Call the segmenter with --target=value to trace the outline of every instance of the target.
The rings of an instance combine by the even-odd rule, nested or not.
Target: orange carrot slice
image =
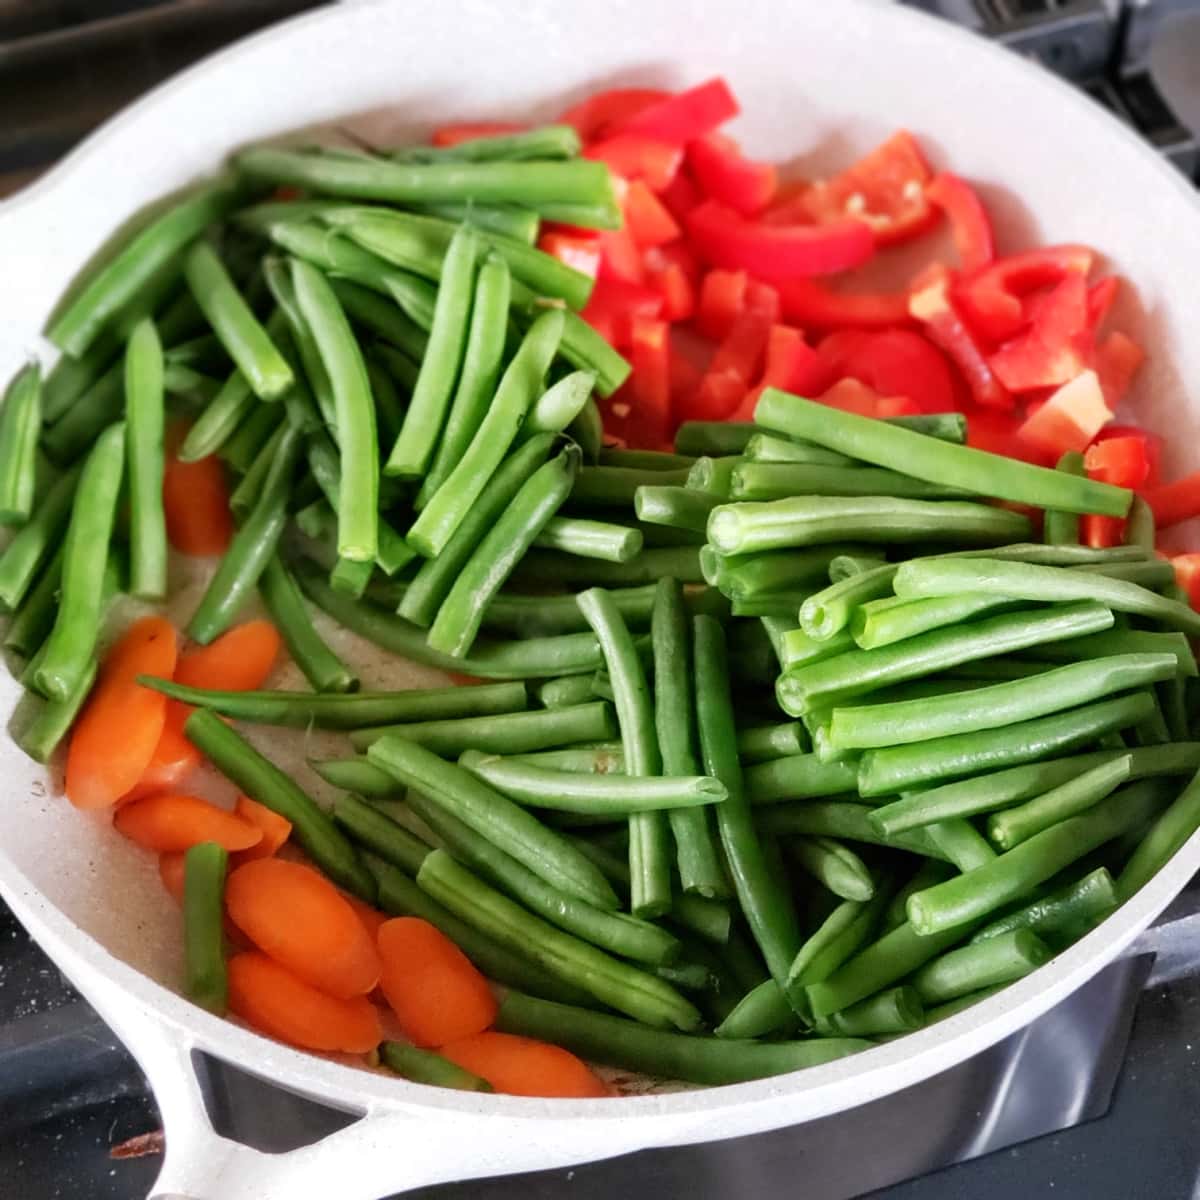
[[[263,836],[262,830],[248,821],[199,797],[180,793],[161,793],[123,805],[114,816],[114,825],[119,832],[138,844],[159,852],[182,852],[201,842],[213,841],[230,851],[244,850],[260,842]]]
[[[377,1047],[383,1036],[379,1011],[363,996],[340,1000],[313,987],[261,952],[251,951],[234,955],[228,962],[228,1005],[233,1013],[261,1032],[293,1045],[310,1050],[367,1053]]]
[[[277,858],[266,858],[242,864],[231,872],[226,887],[226,905],[231,918],[255,945],[309,984],[334,997],[347,998],[371,992],[380,977],[380,956],[355,911],[333,884],[311,867]]]
[[[176,664],[177,644],[175,629],[164,618],[153,616],[136,621],[107,655],[96,685],[72,733],[67,759],[66,791],[71,803],[80,808],[109,807],[133,787],[146,769],[163,730],[166,704],[162,695],[135,683],[139,673],[171,679]]]
[[[184,888],[185,854],[181,852],[167,852],[159,854],[158,864],[160,877],[164,887],[176,902],[182,906],[184,895]]]
[[[176,455],[185,430],[174,428],[169,437],[163,477],[163,498],[168,538],[173,546],[182,553],[195,556],[209,556],[223,553],[231,539],[234,527],[224,469],[216,455],[190,463],[181,462]]]
[[[482,1032],[439,1047],[441,1055],[490,1083],[495,1091],[520,1096],[575,1098],[603,1097],[610,1095],[608,1088],[579,1058],[561,1047],[516,1035],[494,1032]]]
[[[485,978],[454,943],[433,925],[419,918],[401,917],[386,921],[379,930],[377,940],[382,967],[380,985],[406,1037],[419,1047],[434,1047],[487,1029],[495,1019],[497,1003]]]
[[[373,944],[375,944],[380,927],[389,920],[388,915],[374,908],[352,894],[342,891],[341,894],[351,906]]]
[[[238,795],[234,810],[235,814],[260,830],[263,836],[258,843],[239,853],[234,866],[253,859],[273,856],[287,840],[292,830],[292,823],[275,811],[244,795]]]

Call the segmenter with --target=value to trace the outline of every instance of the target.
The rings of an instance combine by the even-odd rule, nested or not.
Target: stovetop
[[[1183,1200],[1200,1194],[1200,876],[1130,954],[1034,1025],[976,1059],[904,1093],[810,1125],[721,1143],[653,1151],[567,1170],[424,1189],[419,1200],[600,1200],[619,1193],[712,1200],[768,1198],[802,1192],[810,1200],[960,1200],[1030,1196],[1077,1200]],[[161,1164],[161,1131],[153,1097],[131,1057],[0,903],[0,1195],[33,1200],[87,1195],[91,1200],[129,1200],[147,1195]],[[151,86],[237,37],[316,5],[306,0],[0,0],[0,198],[34,179],[98,124]],[[1200,182],[1198,140],[1171,108],[1180,81],[1156,76],[1155,35],[1166,16],[1200,8],[1200,0],[911,0],[917,6],[994,38],[1074,81],[1127,122],[1191,178]],[[206,1077],[210,1113],[217,1131],[268,1151],[306,1144],[347,1123],[349,1118],[279,1092],[234,1069],[210,1062]]]

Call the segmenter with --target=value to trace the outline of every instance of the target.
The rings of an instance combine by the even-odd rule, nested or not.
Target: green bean
[[[1200,825],[1200,774],[1197,774],[1161,814],[1157,815],[1128,860],[1116,881],[1117,893],[1122,903],[1140,891],[1192,836]]]
[[[755,812],[755,823],[762,832],[779,835],[795,835],[826,836],[884,846],[945,860],[946,854],[935,845],[925,830],[921,829],[893,835],[882,835],[870,822],[869,815],[872,810],[868,805],[844,801],[804,800],[795,802],[771,805]]]
[[[1125,754],[1087,770],[1014,808],[992,815],[988,822],[988,836],[995,845],[1006,851],[1055,824],[1089,809],[1131,778],[1132,756]]]
[[[571,517],[552,517],[534,541],[535,546],[588,558],[596,558],[614,562],[627,562],[642,550],[642,534],[636,529],[611,523]]]
[[[445,481],[470,444],[482,421],[495,391],[503,359],[507,318],[511,295],[511,277],[507,264],[496,255],[487,255],[476,277],[462,361],[462,369],[446,421],[431,464],[418,492],[416,507],[421,509]]]
[[[855,649],[789,670],[778,681],[777,697],[785,712],[798,716],[817,707],[835,707],[840,702],[887,685],[935,673],[960,664],[1006,654],[1045,642],[1091,633],[1111,627],[1113,614],[1100,603],[1083,603],[1007,613],[969,624],[940,628],[879,649]]]
[[[916,560],[900,565],[894,580],[895,594],[910,596],[944,595],[950,592],[973,591],[1034,601],[1059,601],[1085,598],[1099,602],[1114,610],[1146,617],[1193,636],[1200,634],[1200,615],[1179,602],[1168,599],[1133,583],[1087,571],[1074,571],[1028,563],[977,558],[972,560],[939,559]]]
[[[236,191],[222,183],[204,188],[173,206],[125,242],[118,252],[84,282],[76,293],[51,321],[46,334],[63,352],[77,359],[84,354],[119,311],[131,304],[149,283],[172,262],[180,251],[211,224],[221,219],[237,203]]]
[[[662,763],[654,721],[653,704],[635,645],[619,609],[609,595],[600,588],[581,592],[576,601],[600,643],[613,687],[620,735],[624,745],[626,773],[631,777],[660,775]],[[641,812],[629,816],[632,911],[637,916],[657,916],[670,909],[671,889],[668,823],[660,812]]]
[[[228,986],[224,955],[224,890],[229,853],[215,842],[202,842],[189,848],[185,853],[183,912],[185,972],[184,990],[189,999],[219,1016],[225,1013]]]
[[[409,540],[426,558],[441,555],[478,500],[500,465],[536,395],[562,336],[562,312],[550,309],[536,320],[501,378],[495,396],[465,452],[426,505],[409,533]],[[525,444],[541,445],[541,439],[535,437]]]
[[[930,824],[923,829],[930,841],[942,854],[962,872],[970,871],[994,860],[997,855],[987,842],[968,821],[951,819]]]
[[[691,468],[696,460],[691,457],[664,451],[637,449],[626,449],[618,447],[605,447],[599,453],[598,465],[612,467],[640,470],[674,471]]]
[[[980,989],[943,1004],[927,1008],[925,1012],[925,1027],[931,1026],[956,1014],[970,1008],[1002,990],[1004,985],[997,985],[992,987]]]
[[[793,1034],[800,1028],[800,1021],[783,990],[773,979],[768,978],[744,994],[733,1008],[714,1030],[714,1037],[733,1040],[764,1037],[768,1035]]]
[[[154,322],[146,317],[131,333],[125,359],[126,427],[131,529],[131,593],[140,598],[153,600],[165,597],[167,585],[167,536],[163,503],[164,437],[165,412],[164,408],[162,347]]]
[[[776,463],[742,462],[732,472],[730,499],[738,501],[770,501],[805,495],[830,496],[883,496],[927,500],[970,496],[972,491],[930,483],[897,472],[862,466],[844,466],[804,463]]]
[[[377,806],[368,803],[357,796],[348,794],[338,797],[333,806],[332,817],[350,838],[386,861],[414,875],[429,852],[431,847]]]
[[[620,741],[594,743],[583,747],[537,752],[516,756],[515,760],[528,765],[574,774],[624,775],[623,747]]]
[[[614,955],[655,966],[678,961],[682,947],[677,938],[658,927],[632,917],[599,909],[549,885],[526,867],[439,806],[410,791],[407,804],[432,828],[458,860],[545,921]]]
[[[1077,544],[1080,540],[1080,523],[1078,513],[1048,508],[1044,515],[1043,530],[1043,537],[1046,542],[1054,544]],[[1083,454],[1076,451],[1067,451],[1060,458],[1056,466],[1057,470],[1082,479],[1087,476]]]
[[[370,641],[402,657],[446,670],[493,679],[524,679],[573,674],[592,674],[603,661],[598,641],[591,632],[506,642],[475,643],[471,657],[460,659],[434,652],[426,645],[424,629],[376,607],[350,600],[331,589],[319,569],[303,561],[295,565],[298,582],[310,599],[342,625]]]
[[[578,133],[571,125],[553,124],[511,133],[485,135],[459,142],[451,146],[436,146],[416,145],[389,152],[395,161],[412,162],[464,161],[469,162],[517,162],[542,159],[570,159],[579,154],[581,146]]]
[[[401,398],[397,386],[377,355],[369,355],[364,359],[369,382],[375,402],[380,445],[390,445],[398,435],[406,409],[406,403]]]
[[[513,205],[498,205],[486,206],[463,203],[459,204],[438,204],[413,206],[412,211],[458,224],[467,223],[482,231],[498,234],[531,247],[537,240],[541,217],[534,210]]]
[[[122,417],[124,409],[123,363],[117,362],[56,421],[42,432],[41,446],[52,461],[61,466],[72,464],[92,446],[102,430]]]
[[[571,497],[573,503],[594,505],[604,507],[629,507],[635,505],[638,492],[643,486],[661,487],[665,486],[682,487],[689,475],[686,469],[670,471],[607,466],[585,467],[577,477]]]
[[[1124,540],[1127,545],[1137,546],[1151,554],[1155,551],[1157,530],[1154,514],[1148,503],[1140,496],[1135,495],[1126,523]]]
[[[846,544],[805,549],[732,556],[721,555],[707,546],[701,549],[702,564],[707,554],[714,562],[716,573],[715,584],[727,595],[735,600],[792,590],[805,586],[810,590],[825,580],[832,560],[850,549]]]
[[[912,894],[952,877],[958,871],[953,865],[936,859],[925,859],[901,889],[894,893],[889,900],[881,922],[879,932],[886,933],[905,923],[907,899]]]
[[[388,773],[369,762],[364,755],[343,759],[309,760],[309,765],[325,781],[338,788],[372,798],[391,798],[404,791]]]
[[[808,741],[799,722],[788,721],[779,723],[746,727],[738,730],[737,741],[739,756],[744,765],[749,765],[803,754],[808,748]]]
[[[559,433],[567,429],[583,409],[590,398],[596,382],[596,375],[589,371],[578,370],[565,375],[546,390],[534,403],[526,417],[519,435],[522,438],[541,432]]]
[[[289,426],[254,509],[237,531],[192,616],[187,628],[189,636],[202,644],[207,644],[229,627],[273,558],[287,518],[287,501],[296,462],[299,456],[301,439],[298,431]]]
[[[342,886],[371,903],[375,900],[375,879],[362,863],[353,847],[326,813],[286,774],[270,762],[216,715],[205,710],[195,710],[187,720],[185,730],[186,737],[243,793],[291,821],[296,842],[321,869]]]
[[[238,473],[245,475],[272,435],[286,419],[286,414],[280,406],[255,402],[233,435],[220,448],[220,457]]]
[[[1116,887],[1108,870],[1102,867],[1044,896],[1040,897],[984,926],[972,936],[971,941],[978,942],[1020,929],[1028,929],[1054,944],[1062,944],[1082,935],[1115,909],[1119,901]]]
[[[488,605],[568,494],[581,457],[578,448],[569,443],[556,456],[535,471],[522,485],[503,514],[475,548],[450,589],[429,630],[427,641],[433,650],[457,656],[466,654],[475,640]]]
[[[873,464],[897,470],[931,482],[966,488],[1013,502],[1074,512],[1092,512],[1124,518],[1133,495],[1126,489],[1058,472],[961,445],[950,444],[883,422],[840,411],[769,388],[764,391],[755,412],[756,424],[804,439]]]
[[[379,1048],[380,1058],[387,1068],[403,1078],[416,1083],[468,1092],[492,1093],[493,1089],[490,1083],[434,1052],[396,1041],[384,1041]]]
[[[23,367],[8,385],[0,412],[0,525],[24,524],[29,518],[34,502],[37,446],[42,424],[42,387],[40,367],[34,362]]]
[[[332,278],[329,283],[343,309],[352,320],[392,344],[417,362],[425,355],[429,340],[427,332],[402,310],[399,305],[361,284],[342,278]]]
[[[30,757],[42,764],[48,763],[58,746],[66,736],[88,696],[96,677],[97,665],[94,658],[89,660],[70,694],[62,700],[49,700],[41,704],[36,714],[28,724],[21,728],[14,728],[11,732],[17,745]]]
[[[807,874],[812,876],[836,896],[845,900],[867,901],[874,895],[875,885],[870,872],[859,856],[851,850],[833,839],[822,837],[798,837],[788,840],[786,848],[792,858]]]
[[[1174,571],[1170,561],[1154,559],[1134,562],[1123,562],[1071,568],[1073,570],[1084,570],[1113,579],[1118,579],[1137,584],[1151,591],[1160,591],[1165,587],[1174,583]]]
[[[37,651],[52,628],[57,607],[62,568],[62,550],[61,545],[38,576],[37,581],[14,613],[5,631],[3,642],[4,647],[27,659]]]
[[[86,394],[112,366],[120,351],[117,340],[107,331],[78,359],[62,353],[53,368],[42,381],[41,396],[42,420],[47,425],[52,424],[65,414],[79,398]]]
[[[516,574],[519,581],[541,586],[550,583],[563,587],[580,586],[596,586],[614,589],[633,587],[653,582],[665,576],[676,578],[683,584],[704,582],[699,566],[698,548],[694,546],[648,548],[624,563],[609,563],[603,560],[582,558],[548,551],[532,551],[524,557]]]
[[[741,1082],[811,1067],[866,1048],[870,1042],[846,1038],[807,1039],[802,1041],[758,1042],[681,1035],[646,1029],[633,1021],[548,1002],[512,991],[502,1002],[496,1028],[512,1033],[543,1039],[571,1050],[587,1059],[670,1079],[717,1085]]]
[[[107,559],[124,469],[125,426],[120,422],[109,427],[101,436],[87,458],[75,488],[71,514],[64,541],[61,594],[55,623],[43,647],[42,661],[33,679],[37,690],[51,700],[66,701],[73,693],[92,660],[99,635],[104,601],[97,584]],[[36,533],[25,546],[30,568],[17,598],[24,592],[42,555],[32,558]],[[19,534],[3,557],[7,558],[22,538]],[[32,523],[26,525],[21,534],[36,529]],[[47,506],[56,502],[48,497]],[[5,563],[0,559],[0,574]],[[41,528],[43,537],[49,529]]]
[[[762,432],[752,434],[742,452],[745,462],[765,464],[795,464],[807,466],[838,467],[853,468],[863,466],[859,461],[833,451],[808,443],[794,441],[790,439]]]
[[[197,461],[223,448],[254,406],[256,399],[246,378],[238,369],[229,375],[219,391],[207,405],[188,431],[179,450],[179,460],[186,462]]]
[[[873,543],[950,541],[989,545],[1014,541],[1029,536],[1029,521],[1021,514],[983,504],[961,501],[896,500],[875,496],[843,497],[812,496],[758,503],[723,504],[712,511],[707,530],[709,540],[720,552],[742,553],[824,543],[847,538]]]
[[[1123,787],[1082,814],[1070,818],[1035,835],[985,865],[910,896],[907,907],[909,920],[920,934],[934,934],[972,923],[1006,904],[1023,898],[1039,885],[1106,842],[1143,823],[1158,811],[1165,784],[1159,780],[1149,780]]]
[[[701,421],[686,421],[679,426],[675,438],[675,450],[678,454],[696,457],[741,455],[753,435],[762,431],[751,422]]]
[[[592,689],[592,681],[584,676],[569,676],[558,679],[549,680],[539,685],[535,690],[537,699],[542,708],[557,709],[587,702],[595,698]]]
[[[696,459],[687,471],[685,487],[706,496],[718,497],[727,500],[731,498],[733,472],[745,460],[735,455],[717,457],[703,456]]]
[[[710,617],[700,616],[693,619],[696,707],[703,764],[708,774],[725,784],[729,796],[717,807],[717,825],[740,905],[773,977],[782,987],[801,940],[795,914],[789,898],[771,873],[751,815],[737,750],[724,635],[720,625]]]
[[[276,459],[290,425],[286,418],[279,421],[274,430],[257,454],[249,469],[243,476],[229,498],[229,506],[237,521],[243,521],[256,504],[272,465]]]
[[[856,791],[857,769],[853,764],[842,762],[821,763],[812,753],[801,753],[777,758],[748,766],[744,772],[745,795],[749,803],[757,805],[769,804],[784,800],[812,797],[822,797]]]
[[[720,498],[679,486],[643,485],[636,487],[634,498],[635,512],[639,519],[646,522],[671,526],[703,532],[712,509],[720,502]],[[629,468],[596,467],[591,470],[628,470]]]
[[[602,450],[604,433],[601,416],[594,397],[589,397],[581,410],[567,428],[566,433],[581,446],[585,463],[595,464],[599,459]],[[604,391],[604,385],[595,371],[588,371],[597,379],[596,386],[597,390]],[[569,320],[564,326],[564,340],[570,336],[572,325]],[[568,357],[568,348],[565,341],[560,350],[564,357]],[[617,354],[608,347],[612,354]],[[592,329],[584,323],[586,328]]]
[[[983,989],[1014,981],[1025,976],[1050,959],[1052,952],[1044,942],[1028,929],[1018,929],[952,950],[926,964],[913,976],[912,987],[923,1002],[930,1005],[940,1004]]]
[[[1047,661],[1063,662],[1123,653],[1170,653],[1176,656],[1178,677],[1194,677],[1197,673],[1196,661],[1187,637],[1180,632],[1159,632],[1125,629],[1114,629],[1107,632],[1031,648],[1025,652],[1024,657]]]
[[[849,631],[843,628],[826,639],[818,640],[801,629],[793,629],[784,634],[781,645],[780,667],[786,671],[837,656],[853,648],[855,643]]]
[[[555,1000],[577,1004],[593,1003],[589,994],[551,974],[534,961],[526,947],[511,949],[480,933],[472,926],[435,901],[401,870],[375,857],[368,857],[368,865],[377,882],[379,905],[385,912],[418,917],[434,925],[459,947],[478,968],[491,979],[510,987],[518,987]]]
[[[521,595],[502,592],[493,599],[484,615],[484,626],[513,634],[530,635],[575,632],[589,628],[572,595]],[[648,583],[632,587],[610,589],[610,594],[629,625],[645,628],[650,622],[656,585]]]
[[[1018,602],[1004,598],[968,592],[956,595],[915,600],[894,596],[889,596],[867,602],[856,609],[851,616],[850,630],[856,645],[865,650],[880,648],[945,626],[956,625],[988,613],[993,613],[1020,606]]]
[[[735,617],[751,618],[755,617],[792,618],[802,603],[811,593],[809,587],[781,592],[747,597],[735,597],[731,602],[731,614]]]
[[[925,1024],[926,1012],[921,996],[913,986],[903,985],[881,991],[817,1022],[817,1032],[824,1036],[844,1036],[873,1037],[904,1034],[920,1028]]]

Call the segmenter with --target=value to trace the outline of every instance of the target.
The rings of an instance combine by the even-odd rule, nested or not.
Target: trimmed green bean
[[[234,433],[221,447],[219,453],[221,458],[238,473],[245,475],[272,435],[286,419],[286,412],[281,411],[283,405],[266,404],[255,401],[245,418]]]
[[[588,558],[596,558],[614,562],[627,562],[641,552],[643,539],[640,531],[626,526],[580,518],[555,516],[549,520],[533,542],[535,546]]]
[[[714,507],[720,503],[720,498],[679,486],[644,485],[637,486],[634,497],[634,509],[639,520],[664,525],[704,532],[709,515]],[[629,468],[607,468],[599,467],[594,470],[625,470]]]
[[[699,564],[699,548],[695,546],[648,547],[626,562],[612,563],[596,559],[584,559],[551,551],[535,550],[525,555],[516,574],[520,582],[541,586],[552,584],[562,587],[603,587],[607,589],[629,588],[654,582],[665,576],[674,577],[682,584],[696,584],[705,582]]]
[[[926,482],[898,472],[863,466],[838,466],[821,464],[744,462],[733,469],[729,499],[737,501],[770,501],[808,495],[822,496],[887,497],[928,500],[971,496],[973,492]]]
[[[636,505],[639,489],[648,486],[659,488],[667,486],[682,489],[688,477],[688,469],[668,470],[606,466],[585,467],[577,476],[571,498],[573,504],[607,507],[631,507]],[[672,520],[653,523],[676,524]],[[695,523],[683,527],[693,528]]]
[[[543,159],[571,159],[580,152],[581,144],[577,131],[571,125],[553,124],[510,133],[493,134],[465,140],[450,146],[415,145],[391,151],[390,156],[398,162],[437,162],[442,161],[491,162],[497,161],[514,162]]]
[[[870,872],[859,856],[847,847],[832,839],[824,837],[798,837],[787,840],[785,846],[792,859],[807,873],[840,899],[864,902],[871,899],[875,891],[875,885]]]
[[[206,406],[189,429],[178,452],[181,462],[194,462],[222,450],[247,417],[257,400],[246,378],[238,369],[228,376],[218,392]]]
[[[567,429],[584,408],[591,397],[596,381],[594,372],[579,370],[564,376],[552,385],[534,402],[525,419],[519,437],[523,438],[541,432],[559,433]]]
[[[800,723],[794,720],[780,723],[755,726],[740,729],[737,736],[738,752],[743,764],[750,765],[804,754],[808,748],[808,740]]]
[[[1020,979],[1048,961],[1052,955],[1050,948],[1029,929],[1017,929],[949,951],[925,965],[913,976],[912,987],[923,1002],[930,1005],[941,1004],[980,990]]]
[[[62,550],[61,546],[38,576],[36,582],[10,620],[4,634],[3,646],[27,660],[38,650],[53,626],[57,607],[62,568]]]
[[[783,990],[772,978],[768,978],[744,994],[713,1032],[715,1037],[731,1040],[757,1038],[785,1033],[790,1035],[799,1030],[801,1022]]]
[[[831,546],[732,556],[721,555],[706,545],[701,551],[702,565],[707,557],[715,572],[715,578],[708,580],[733,599],[741,599],[788,591],[806,586],[810,594],[813,586],[820,586],[827,577],[831,562],[852,548],[844,544]]]
[[[798,442],[779,436],[760,432],[751,435],[742,452],[745,462],[768,464],[794,464],[816,466],[853,468],[862,466],[857,460],[810,443]]]
[[[33,583],[38,571],[59,541],[62,530],[70,521],[74,498],[83,468],[77,465],[58,478],[40,501],[30,520],[23,525],[0,554],[0,611],[13,611],[21,604]]]
[[[777,758],[747,766],[743,774],[746,798],[750,804],[765,805],[787,800],[831,796],[855,791],[857,783],[857,767],[852,763],[838,761],[822,762],[813,753],[802,753]]]
[[[686,421],[679,426],[675,438],[675,451],[679,454],[694,457],[710,456],[717,457],[742,454],[752,436],[761,431],[752,422],[698,421]]]
[[[663,451],[614,447],[605,447],[599,453],[597,465],[642,470],[674,471],[691,468],[696,460],[691,457]]]
[[[1196,660],[1186,635],[1178,632],[1160,632],[1114,628],[1110,631],[1037,646],[1025,651],[1023,657],[1052,662],[1072,661],[1116,654],[1139,653],[1172,653],[1176,658],[1178,676],[1193,677],[1197,675]]]
[[[458,224],[468,223],[480,230],[494,233],[530,246],[536,243],[541,219],[537,211],[512,205],[496,205],[484,206],[468,202],[456,204],[448,203],[413,206],[412,211]]]
[[[745,460],[739,456],[729,455],[720,457],[704,456],[697,458],[688,470],[685,487],[704,496],[718,497],[725,500],[731,499],[733,471]]]
[[[0,525],[24,524],[29,518],[34,504],[37,448],[42,422],[42,386],[40,366],[32,362],[20,370],[8,385],[0,412]]]
[[[955,445],[880,421],[837,410],[768,387],[755,409],[755,422],[761,426],[807,440],[876,465],[897,470],[931,482],[978,491],[1009,501],[1041,507],[1125,517],[1133,494],[1126,489],[1076,477],[962,445]]]
[[[1200,773],[1198,773],[1162,813],[1158,814],[1139,842],[1116,881],[1118,898],[1123,902],[1138,892],[1174,855],[1191,837],[1200,825]]]
[[[68,733],[91,690],[97,674],[97,665],[94,658],[89,660],[72,691],[65,699],[44,701],[30,722],[22,728],[13,728],[12,734],[17,745],[30,757],[40,763],[48,763],[56,749]]]
[[[1000,991],[1004,985],[998,985],[993,987],[981,989],[967,994],[952,1001],[926,1009],[925,1016],[925,1026],[931,1026],[956,1014],[972,1007]]]
[[[971,941],[977,942],[1020,929],[1028,929],[1052,944],[1064,944],[1082,935],[1115,909],[1119,902],[1116,887],[1107,868],[1101,867],[1047,895],[1040,897],[984,926],[972,936]]]
[[[931,842],[952,863],[962,872],[970,871],[995,859],[996,853],[978,831],[968,821],[952,819],[931,824],[923,829]]]
[[[427,331],[404,312],[398,304],[361,284],[342,278],[331,278],[330,284],[340,304],[351,320],[390,343],[418,362],[426,352],[429,340]]]
[[[185,725],[185,735],[240,791],[282,815],[292,823],[296,841],[322,870],[342,886],[371,903],[375,900],[375,879],[360,860],[354,848],[324,811],[286,774],[264,757],[215,714],[201,709],[192,713]]]
[[[924,829],[889,835],[881,834],[869,820],[870,806],[848,801],[803,800],[794,802],[777,804],[758,809],[754,814],[756,826],[767,834],[794,835],[826,836],[884,846],[946,861],[947,855],[936,846]]]
[[[75,463],[94,442],[105,428],[121,418],[124,409],[123,362],[117,361],[57,420],[44,430],[41,439],[42,448],[53,462],[61,466]]]
[[[592,688],[592,680],[584,676],[567,676],[540,684],[535,690],[538,701],[543,708],[556,709],[587,702],[595,698]]]
[[[1043,538],[1048,544],[1078,544],[1080,540],[1080,522],[1078,513],[1049,508],[1044,513],[1043,530]],[[1056,466],[1056,470],[1081,478],[1087,476],[1083,454],[1076,451],[1068,451],[1061,456]]]
[[[781,668],[786,671],[834,657],[852,649],[855,644],[849,630],[843,628],[825,639],[816,639],[802,629],[793,629],[784,634],[781,643]]]
[[[921,996],[914,986],[903,985],[881,991],[817,1022],[817,1032],[823,1036],[872,1037],[903,1034],[921,1028],[925,1022],[926,1012]],[[931,964],[922,970],[927,971],[935,964]]]
[[[332,807],[332,816],[352,840],[410,874],[415,875],[431,847],[377,806],[370,804],[355,795],[339,796]]]
[[[1113,579],[1118,579],[1136,584],[1151,591],[1161,592],[1166,587],[1174,584],[1175,578],[1173,566],[1169,561],[1160,559],[1150,559],[1142,561],[1125,562],[1070,568],[1074,570],[1084,570]]]
[[[986,614],[1019,607],[1020,601],[968,592],[958,595],[916,600],[891,596],[869,601],[854,610],[850,624],[851,635],[860,649],[868,650],[890,645],[945,626],[960,624]]]
[[[219,1016],[225,1013],[228,986],[224,954],[224,889],[228,863],[228,852],[216,842],[202,842],[187,849],[184,860],[183,931],[185,969],[184,991],[190,1000]]]
[[[381,1061],[388,1069],[405,1079],[416,1083],[468,1092],[490,1093],[495,1089],[484,1079],[475,1075],[435,1052],[396,1041],[384,1041],[379,1048]]]
[[[1135,495],[1126,521],[1124,538],[1125,544],[1140,547],[1150,554],[1154,553],[1156,546],[1156,523],[1153,511],[1145,500],[1140,496]]]
[[[585,463],[595,464],[599,459],[602,450],[604,433],[602,419],[594,397],[589,397],[580,412],[567,428],[566,433],[581,446]],[[569,320],[564,326],[564,340],[570,336],[573,325]],[[568,357],[568,347],[565,342],[560,349],[564,357]],[[604,391],[603,386],[597,374],[596,390]],[[582,323],[588,330],[592,328]],[[612,354],[617,354],[608,347]]]
[[[403,789],[389,774],[368,761],[364,755],[343,759],[309,760],[309,765],[325,781],[338,788],[372,798],[390,798],[402,793]]]
[[[533,766],[574,774],[624,775],[623,747],[620,741],[596,743],[583,747],[537,752],[524,755],[514,756],[515,760]]]
[[[167,591],[167,538],[163,496],[165,410],[164,406],[162,345],[152,319],[146,318],[135,327],[129,339],[125,359],[126,431],[126,456],[129,483],[131,567],[130,588],[132,594],[142,599],[161,600]]]

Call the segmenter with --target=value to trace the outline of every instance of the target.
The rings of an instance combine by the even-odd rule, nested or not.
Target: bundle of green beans
[[[812,1065],[934,1022],[1032,971],[1135,893],[1200,825],[1200,739],[1193,742],[1196,614],[1176,597],[1139,513],[1126,547],[1081,547],[1072,513],[1127,514],[1130,493],[1083,477],[1069,461],[1055,472],[970,449],[958,414],[872,421],[767,389],[751,424],[686,423],[675,451],[603,449],[594,393],[611,394],[629,367],[579,316],[590,281],[532,246],[542,219],[607,229],[620,220],[605,168],[581,158],[573,130],[551,127],[439,149],[406,147],[385,153],[252,148],[234,160],[242,184],[203,187],[142,228],[76,290],[47,331],[64,356],[46,378],[32,365],[13,379],[0,412],[0,520],[17,528],[0,558],[0,606],[12,615],[4,645],[24,658],[35,711],[17,741],[42,762],[55,751],[93,683],[100,626],[115,591],[161,601],[170,583],[161,487],[166,417],[195,408],[179,454],[187,462],[217,453],[235,476],[236,531],[187,627],[195,641],[212,641],[259,595],[312,691],[218,692],[147,678],[143,683],[195,708],[186,733],[237,788],[291,820],[297,842],[339,885],[391,912],[431,920],[510,993],[499,1024],[628,1069],[716,1084]],[[330,812],[226,721],[343,732],[348,753],[311,764],[335,798]],[[197,896],[187,956],[197,998],[221,1006],[220,856],[200,847],[187,868]],[[331,622],[396,657],[477,679],[469,685],[367,691],[321,632]],[[1046,510],[1044,542],[1027,516],[992,501]],[[262,200],[260,186],[300,189],[296,201]],[[396,1047],[398,1070],[437,1076]]]

